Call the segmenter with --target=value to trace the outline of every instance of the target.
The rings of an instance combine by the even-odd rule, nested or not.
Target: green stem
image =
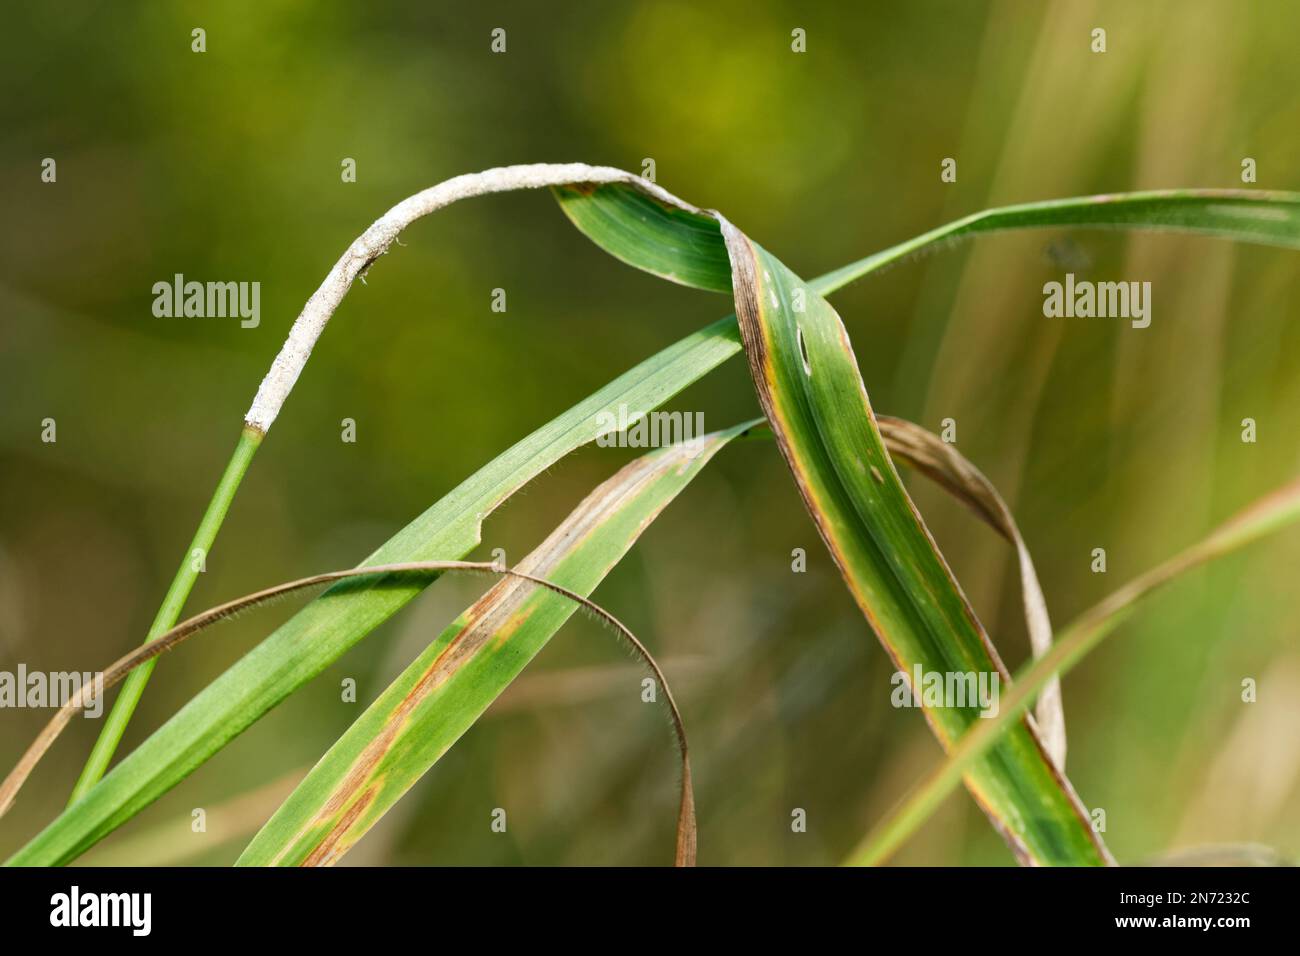
[[[150,629],[145,643],[151,642],[174,626],[199,574],[241,481],[263,437],[260,431],[246,426],[242,431],[237,445],[215,490],[193,538]],[[69,805],[81,799],[104,775],[146,686],[156,662],[156,658],[135,670],[124,683],[97,741],[72,792]],[[195,550],[201,551],[202,561],[196,559]]]

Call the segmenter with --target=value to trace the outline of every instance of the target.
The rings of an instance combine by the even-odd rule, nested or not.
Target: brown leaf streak
[[[345,853],[348,845],[341,845],[341,841],[354,822],[358,819],[373,800],[378,786],[366,790],[348,809],[345,813],[302,862],[302,867],[330,866]]]
[[[382,776],[376,778],[376,770],[402,734],[411,714],[469,661],[496,635],[495,647],[500,647],[527,619],[533,610],[521,608],[539,590],[537,585],[511,577],[498,582],[464,614],[465,623],[386,718],[379,733],[359,753],[342,781],[319,812],[298,831],[302,835],[328,826],[325,840],[331,849],[326,859],[318,846],[309,857],[331,861],[342,855],[354,841],[345,839],[346,833],[359,819],[381,785]],[[546,577],[583,541],[596,531],[605,519],[669,468],[689,459],[689,450],[676,446],[634,460],[594,490],[544,542],[517,565],[517,570],[539,577]]]

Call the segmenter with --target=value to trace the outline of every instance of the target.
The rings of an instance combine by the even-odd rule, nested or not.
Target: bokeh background
[[[1300,7],[1291,2],[919,2],[818,7],[761,0],[579,4],[254,3],[55,3],[11,6],[0,45],[0,669],[92,670],[141,640],[236,438],[243,411],[301,305],[348,243],[396,200],[450,176],[510,162],[583,161],[636,169],[653,157],[662,186],[730,218],[802,274],[812,276],[987,205],[1106,191],[1239,184],[1242,158],[1257,160],[1259,188],[1300,189]],[[989,237],[900,265],[836,295],[876,409],[927,424],[956,419],[959,447],[997,483],[1021,520],[1058,626],[1300,470],[1300,254],[1188,236],[1037,232]],[[672,286],[613,261],[582,238],[543,193],[475,199],[416,224],[344,302],[254,465],[191,599],[194,610],[287,578],[353,564],[498,452],[648,355],[731,310],[726,298]],[[832,569],[773,445],[749,442],[727,450],[665,513],[595,595],[647,641],[667,668],[692,733],[703,864],[834,864],[941,756],[919,713],[890,707],[890,665]],[[1205,844],[1247,841],[1300,852],[1299,532],[1292,530],[1179,582],[1150,603],[1064,681],[1072,778],[1087,805],[1106,810],[1106,840],[1125,863]],[[671,861],[674,751],[662,715],[639,703],[639,671],[595,623],[575,617],[513,687],[346,860],[351,863],[635,864]],[[83,860],[229,864],[289,784],[485,584],[446,578]],[[915,499],[1009,665],[1027,657],[1013,552],[959,507],[913,481]],[[487,522],[483,549],[519,557],[634,452],[588,447],[538,479]],[[293,611],[291,604],[253,613],[162,660],[127,737],[132,746]],[[1153,325],[1043,318],[1041,286],[1064,274],[1153,283]],[[958,793],[900,853],[896,863],[1009,865],[1011,857],[967,795]],[[100,724],[76,720],[0,828],[6,856],[60,809]],[[199,280],[261,281],[262,323],[153,317],[151,285],[178,272]],[[719,428],[757,414],[746,370],[737,358],[673,401]],[[0,762],[9,767],[49,714],[0,712]],[[357,679],[360,703],[340,702],[340,680]],[[940,160],[958,158],[958,182],[940,183]],[[189,832],[193,807],[208,810],[208,834]],[[489,52],[491,28],[507,29],[507,54]],[[1107,574],[1089,572],[1092,548],[1107,548]],[[488,830],[496,806],[509,810],[508,834]],[[45,156],[57,158],[58,184],[39,182]],[[1092,28],[1108,30],[1107,53],[1089,52]],[[1258,443],[1240,442],[1242,418],[1258,421]],[[794,547],[808,549],[807,573],[790,572]],[[39,440],[44,417],[57,419],[57,444]],[[357,420],[357,443],[340,442],[342,418]],[[508,290],[508,313],[489,310],[495,287]],[[808,832],[791,833],[793,807],[807,810]],[[1259,682],[1258,703],[1240,701],[1245,677]],[[340,182],[344,157],[357,160],[357,183]],[[806,29],[807,53],[790,52],[793,28]],[[196,26],[207,30],[207,53],[189,50]]]

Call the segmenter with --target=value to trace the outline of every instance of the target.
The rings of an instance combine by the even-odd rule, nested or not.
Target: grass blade
[[[336,862],[393,806],[468,729],[574,612],[576,606],[520,582],[502,581],[452,623],[351,725],[250,843],[238,865],[316,865]],[[701,443],[666,447],[637,459],[600,486],[518,567],[588,596],[657,515],[725,444],[755,423],[707,436]],[[689,801],[689,764],[683,751],[682,819],[690,818],[690,828],[679,828],[678,863],[694,861],[693,809]]]
[[[956,743],[945,762],[858,846],[847,862],[853,865],[875,865],[883,862],[928,818],[974,764],[997,745],[1000,738],[1053,678],[1063,675],[1108,636],[1150,594],[1190,570],[1239,549],[1300,519],[1300,479],[1261,499],[1217,528],[1209,536],[1138,578],[1100,602],[1059,633],[1051,650],[1016,677],[995,718],[981,722]]]
[[[757,394],[806,506],[862,612],[909,683],[917,667],[925,674],[970,674],[985,682],[1009,677],[906,494],[876,424],[842,323],[825,299],[720,216],[716,240],[727,247],[738,319]],[[1026,720],[993,757],[975,767],[966,778],[971,792],[1022,863],[1103,864],[1111,861],[1067,780],[1047,756],[1031,722]],[[611,185],[590,190],[557,189],[561,203],[577,226],[624,261],[663,275],[670,271],[679,277],[693,270],[666,270],[661,247],[653,259],[638,252],[633,225],[653,212],[621,195],[625,188]],[[945,749],[980,717],[980,704],[966,700],[922,709]],[[683,247],[693,264],[699,261],[698,240],[713,233],[702,224]]]
[[[1183,189],[1110,194],[1019,204],[975,213],[833,271],[812,284],[825,294],[886,266],[953,241],[981,234],[1016,229],[1052,227],[1106,228],[1185,232],[1279,247],[1300,248],[1300,192],[1201,189]]]
[[[802,497],[853,596],[900,672],[907,674],[933,732],[947,750],[969,727],[987,717],[978,701],[953,698],[931,707],[913,675],[973,675],[972,682],[1005,681],[1010,677],[906,493],[881,438],[845,330],[833,308],[774,258],[724,221],[723,230],[731,255],[737,312],[756,389]],[[1103,865],[1111,860],[1068,781],[1045,753],[1032,721],[1024,720],[1006,733],[996,752],[969,767],[964,782],[1021,863],[1056,865]]]

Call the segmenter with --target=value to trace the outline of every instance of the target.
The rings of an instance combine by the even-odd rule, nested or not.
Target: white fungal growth
[[[315,293],[308,300],[258,390],[244,422],[262,433],[268,431],[296,382],[324,328],[357,277],[391,246],[403,229],[416,220],[464,198],[509,191],[575,184],[627,183],[661,201],[691,212],[703,212],[639,176],[613,168],[574,163],[518,165],[491,169],[479,173],[457,176],[401,201],[371,225],[338,260]]]

